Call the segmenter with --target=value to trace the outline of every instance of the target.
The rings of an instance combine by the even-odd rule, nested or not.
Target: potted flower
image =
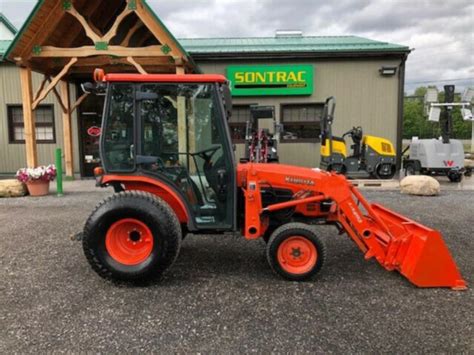
[[[16,176],[19,181],[25,183],[31,196],[43,196],[49,194],[49,187],[50,181],[54,180],[56,176],[56,169],[54,165],[49,165],[47,166],[42,166],[35,168],[24,168],[17,171]]]

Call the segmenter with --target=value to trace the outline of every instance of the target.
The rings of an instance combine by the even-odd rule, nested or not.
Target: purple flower
[[[54,165],[49,165],[47,166],[40,166],[36,168],[23,168],[18,170],[16,174],[16,178],[20,181],[24,183],[31,181],[41,180],[46,181],[52,181],[56,178],[57,173],[56,169]]]

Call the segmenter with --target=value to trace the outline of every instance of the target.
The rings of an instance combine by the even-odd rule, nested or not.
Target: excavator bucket
[[[465,290],[467,286],[460,273],[440,233],[396,213],[378,204],[370,204],[371,210],[383,223],[389,235],[379,241],[385,248],[385,259],[381,262],[387,270],[397,270],[411,282],[419,287],[449,287],[456,290]]]

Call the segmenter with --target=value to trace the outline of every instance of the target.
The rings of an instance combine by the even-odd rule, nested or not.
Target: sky
[[[147,0],[172,33],[179,38],[210,37],[245,37],[274,36],[277,29],[295,29],[303,31],[304,35],[355,35],[381,41],[406,45],[413,49],[407,60],[405,92],[411,93],[417,86],[436,85],[441,89],[444,84],[456,84],[456,91],[461,92],[465,86],[474,86],[474,1],[470,0],[351,0],[324,1],[318,0]],[[0,0],[0,12],[4,13],[17,28],[21,27],[36,1],[32,0]]]

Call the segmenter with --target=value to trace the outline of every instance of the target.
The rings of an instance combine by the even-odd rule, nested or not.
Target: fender
[[[126,190],[138,190],[151,193],[161,198],[168,203],[175,213],[181,223],[188,223],[190,220],[186,206],[179,195],[169,186],[161,181],[144,176],[136,175],[104,175],[101,182],[102,186],[118,183],[123,184]]]

